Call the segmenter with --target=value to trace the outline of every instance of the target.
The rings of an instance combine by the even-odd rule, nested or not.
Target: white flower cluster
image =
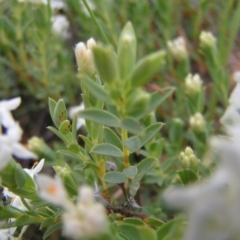
[[[59,178],[52,178],[46,175],[41,174],[37,176],[36,180],[39,188],[39,196],[45,200],[52,203],[63,207],[65,210],[62,216],[63,224],[63,230],[65,235],[71,237],[75,239],[87,239],[95,237],[108,231],[108,227],[106,211],[104,206],[100,203],[95,201],[94,197],[94,193],[92,189],[86,186],[82,186],[79,190],[78,198],[76,204],[74,204],[69,200],[65,189],[62,182]]]
[[[36,159],[37,157],[36,155],[27,149],[21,144],[20,143],[20,139],[21,141],[23,131],[22,130],[18,123],[13,118],[11,111],[15,110],[20,104],[21,102],[21,97],[17,97],[9,100],[4,100],[0,101],[0,169],[2,169],[7,165],[10,160],[12,155],[13,155],[20,159]],[[3,128],[5,132],[1,134],[1,128]]]
[[[184,39],[183,37],[179,37],[171,41],[169,41],[167,42],[167,46],[169,51],[176,60],[181,61],[187,58],[188,57],[188,53],[186,48],[186,44]]]
[[[92,76],[95,72],[96,70],[94,62],[92,50],[96,45],[95,39],[91,38],[87,41],[87,45],[84,44],[86,43],[80,42],[78,43],[75,48],[75,55],[77,62],[79,70],[84,72],[90,76]]]
[[[240,123],[240,71],[236,72],[235,72],[233,77],[236,83],[236,85],[230,96],[229,101],[229,105],[224,114],[220,120],[221,123],[224,124],[231,124],[235,125],[239,123]]]
[[[218,160],[218,167],[211,177],[204,182],[195,184],[188,187],[174,187],[170,188],[165,192],[164,197],[165,201],[172,207],[185,211],[188,216],[188,228],[185,234],[184,240],[216,240],[239,239],[240,233],[240,187],[239,183],[240,179],[240,149],[239,145],[240,139],[240,120],[237,112],[236,114],[230,114],[228,119],[232,119],[231,124],[228,122],[224,125],[227,136],[216,136],[210,140],[211,155]],[[235,74],[235,78],[237,85],[231,95],[229,101],[231,106],[239,109],[240,101],[239,72]],[[221,119],[224,124],[225,122],[225,117]]]

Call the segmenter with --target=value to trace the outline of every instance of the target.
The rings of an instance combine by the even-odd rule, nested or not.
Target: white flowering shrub
[[[164,1],[121,1],[117,4],[111,0],[101,1],[52,0],[48,1],[10,1],[2,0],[0,34],[1,38],[0,79],[0,114],[0,184],[2,191],[2,201],[0,205],[0,239],[15,239],[138,240],[181,240],[231,240],[240,239],[240,190],[239,186],[240,156],[239,144],[240,126],[240,71],[230,70],[228,61],[240,23],[240,3],[232,1],[221,1],[223,13],[206,1]],[[210,25],[212,16],[230,24],[222,24],[213,32],[202,27]],[[177,13],[185,19],[185,14],[191,19],[193,24],[180,22]],[[32,117],[26,117],[30,111]],[[159,23],[155,23],[158,16]]]

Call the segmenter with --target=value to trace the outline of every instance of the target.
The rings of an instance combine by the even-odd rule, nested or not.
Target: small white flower
[[[193,74],[188,74],[188,75],[185,80],[185,85],[186,93],[189,95],[194,95],[200,92],[201,91],[203,82],[198,74],[191,75]]]
[[[216,43],[216,39],[211,32],[206,31],[202,31],[200,34],[200,43],[201,47],[205,48],[207,47],[211,47],[209,48],[215,47]]]
[[[73,237],[75,239],[87,239],[95,237],[103,233],[107,232],[108,228],[106,211],[103,205],[99,203],[94,200],[94,193],[92,189],[86,186],[84,186],[79,189],[79,193],[77,205],[72,208],[69,208],[63,215],[63,230],[65,235]]]
[[[78,106],[70,107],[68,113],[69,118],[71,119],[76,115],[77,115],[79,111],[84,110],[84,104],[82,103]],[[77,122],[77,129],[79,129],[83,126],[85,126],[85,119],[84,119],[80,117],[78,117]]]
[[[185,41],[183,37],[179,37],[171,41],[168,41],[167,44],[169,50],[173,57],[177,60],[181,61],[187,58],[188,54],[186,47]]]
[[[29,169],[25,168],[23,170],[29,174],[32,178],[33,180],[34,178],[34,176],[39,173],[42,169],[44,165],[45,161],[45,159],[43,159],[40,161],[31,168],[33,169]]]
[[[60,36],[64,39],[68,39],[70,37],[69,30],[69,26],[70,24],[66,16],[64,15],[56,15],[51,17],[52,27],[53,32]]]
[[[168,204],[178,209],[181,209],[187,213],[189,222],[187,231],[184,240],[215,240],[238,239],[240,232],[239,226],[240,222],[240,188],[239,183],[240,161],[240,151],[239,147],[240,133],[240,125],[236,126],[229,126],[225,129],[229,136],[227,137],[216,137],[212,139],[210,143],[211,149],[216,157],[218,158],[219,166],[215,172],[206,182],[198,183],[188,187],[176,187],[168,189],[164,194],[164,198]]]
[[[56,205],[63,206],[61,207],[68,208],[71,204],[71,203],[68,199],[67,193],[62,182],[60,178],[57,177],[53,178],[47,175],[43,174],[40,174],[35,177],[37,185],[38,186],[39,196],[46,201],[47,201]]]

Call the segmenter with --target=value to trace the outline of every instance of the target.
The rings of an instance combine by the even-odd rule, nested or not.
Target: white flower
[[[205,127],[205,121],[203,115],[201,113],[197,113],[192,116],[191,116],[189,121],[190,127],[194,130],[192,131],[200,132],[204,131]]]
[[[194,95],[200,92],[201,91],[203,82],[198,74],[193,74],[195,75],[189,74],[188,74],[185,80],[185,85],[186,93],[189,95]]]
[[[70,25],[68,20],[66,16],[64,15],[56,15],[51,17],[52,27],[53,32],[60,36],[64,39],[68,39],[70,37],[69,30],[69,25]]]
[[[79,111],[84,110],[84,104],[82,103],[78,106],[70,107],[68,113],[70,119],[71,119],[77,114],[78,114]],[[85,119],[84,119],[80,117],[78,117],[77,122],[77,129],[82,128],[80,127],[85,126]]]
[[[216,39],[211,32],[206,31],[202,31],[200,34],[200,45],[204,48],[209,47],[211,48],[215,46],[216,44]]]
[[[216,137],[211,140],[211,148],[215,156],[219,159],[219,164],[218,168],[212,176],[206,182],[200,183],[187,187],[176,187],[168,189],[165,193],[164,196],[165,201],[170,205],[178,209],[181,209],[187,213],[189,222],[187,231],[184,240],[216,240],[237,239],[240,235],[240,231],[239,227],[240,223],[240,187],[239,183],[240,161],[240,151],[239,147],[240,133],[240,124],[236,127],[227,127],[226,130],[229,136],[230,137]]]
[[[29,169],[25,168],[23,170],[29,174],[32,178],[33,180],[34,178],[34,176],[41,171],[44,165],[45,161],[45,159],[42,159],[42,160],[38,162],[35,164],[34,165],[32,168],[33,169]]]
[[[171,41],[168,41],[167,44],[169,50],[172,55],[175,59],[180,61],[186,59],[188,55],[188,53],[186,47],[185,41],[183,37],[179,37]]]
[[[68,209],[63,215],[63,230],[66,235],[74,238],[75,239],[87,239],[95,237],[100,234],[104,233],[108,230],[107,219],[106,211],[103,205],[99,203],[94,201],[94,193],[92,189],[86,186],[84,186],[79,189],[79,193],[77,205],[72,208]]]
[[[95,40],[92,38],[90,38],[87,42],[87,46],[82,42],[80,42],[76,45],[75,50],[75,55],[77,62],[77,63],[79,70],[84,72],[90,76],[92,76],[95,72],[96,70],[94,62],[92,50],[93,48],[96,44]]]
[[[68,199],[67,193],[62,182],[60,178],[57,177],[53,178],[47,175],[43,174],[40,174],[36,176],[36,182],[38,187],[39,195],[44,200],[54,204],[57,205],[67,208],[71,205],[71,203]]]

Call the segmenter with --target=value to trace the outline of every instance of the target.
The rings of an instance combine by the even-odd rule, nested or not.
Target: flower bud
[[[185,80],[185,89],[187,94],[190,95],[194,95],[200,92],[202,88],[202,83],[203,83],[199,75],[197,74],[191,75],[193,74],[188,74],[188,75]]]
[[[93,49],[96,45],[95,39],[91,38],[87,41],[87,46],[82,42],[80,42],[76,45],[75,50],[75,54],[79,71],[82,71],[91,76],[95,73],[96,70],[93,58],[92,48]]]
[[[200,162],[200,161],[195,155],[192,149],[193,148],[187,147],[186,147],[184,151],[179,154],[179,158],[182,166],[184,168],[190,168],[196,171]]]
[[[211,32],[206,31],[202,31],[200,35],[200,46],[203,48],[211,48],[216,46],[216,39]]]
[[[205,121],[203,115],[200,113],[196,113],[195,115],[191,116],[189,121],[190,127],[191,127],[193,131],[198,132],[203,132],[205,128]]]
[[[187,58],[188,57],[188,53],[186,47],[185,41],[183,37],[179,37],[171,41],[169,41],[167,42],[167,46],[169,51],[176,61],[181,61]]]

